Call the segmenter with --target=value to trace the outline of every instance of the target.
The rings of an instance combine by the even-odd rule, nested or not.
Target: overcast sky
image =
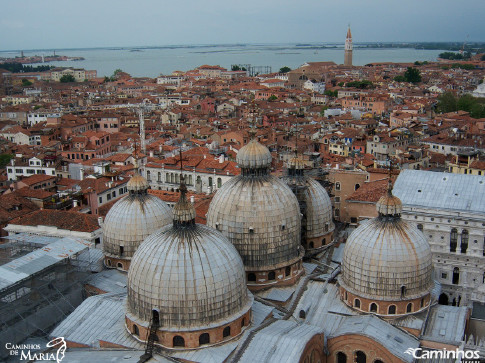
[[[14,50],[125,46],[148,46],[184,44],[269,43],[308,42],[344,42],[347,26],[350,22],[354,42],[425,41],[485,41],[485,0],[397,0],[257,0],[236,1],[226,0],[181,0],[175,1],[153,0],[35,0],[13,1],[3,1],[0,17],[0,50]]]

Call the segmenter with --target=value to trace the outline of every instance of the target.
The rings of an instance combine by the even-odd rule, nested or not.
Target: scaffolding
[[[1,245],[4,259],[12,260],[0,267],[0,342],[18,344],[31,337],[39,337],[48,339],[50,330],[58,323],[66,318],[85,298],[84,283],[91,276],[92,266],[99,257],[99,251],[93,254],[88,243],[67,238],[57,238],[55,242],[46,244],[48,237],[29,238],[24,236],[17,240],[11,239],[5,244]],[[6,354],[6,350],[2,350],[0,354]],[[29,253],[25,254],[29,249],[34,249]],[[0,356],[0,360],[6,357]]]

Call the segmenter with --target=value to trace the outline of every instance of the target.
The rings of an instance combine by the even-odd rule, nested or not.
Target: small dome
[[[269,149],[265,146],[259,143],[256,139],[252,139],[248,144],[241,148],[237,154],[236,161],[240,168],[251,168],[255,169],[264,168],[270,168],[272,158]]]
[[[298,200],[286,184],[273,176],[267,175],[256,177],[247,177],[239,175],[224,183],[212,199],[207,215],[207,225],[219,230],[232,242],[240,254],[242,258],[247,271],[255,271],[270,270],[291,264],[301,259],[300,240],[300,213]]]
[[[129,195],[122,198],[113,205],[106,216],[103,227],[103,246],[106,257],[111,257],[124,260],[131,259],[139,245],[152,233],[162,227],[172,223],[172,212],[169,206],[164,202],[158,198],[147,193],[148,184],[145,178],[136,173],[128,182],[127,187],[130,191]]]
[[[148,237],[139,248],[133,257],[128,276],[128,319],[139,321],[150,322],[153,310],[159,311],[160,330],[177,332],[204,329],[226,324],[244,315],[251,308],[253,297],[247,290],[244,267],[241,259],[235,248],[220,232],[203,225],[194,224],[187,227],[167,226]]]
[[[147,180],[144,177],[137,173],[135,173],[135,175],[131,178],[127,184],[127,188],[130,192],[132,191],[136,192],[137,191],[141,191],[149,189],[149,184]]]
[[[288,162],[288,169],[291,169],[302,170],[305,168],[305,164],[304,163],[301,159],[297,157],[292,157]]]
[[[402,210],[402,204],[401,200],[397,197],[388,192],[380,198],[376,205],[377,210],[379,215],[388,216],[397,216],[401,214]]]
[[[344,288],[355,295],[371,299],[382,300],[399,300],[403,298],[403,291],[405,291],[406,299],[417,298],[428,294],[433,286],[431,249],[423,233],[414,226],[400,219],[387,216],[381,216],[371,220],[365,221],[350,235],[345,245],[342,263],[342,272],[340,283]]]

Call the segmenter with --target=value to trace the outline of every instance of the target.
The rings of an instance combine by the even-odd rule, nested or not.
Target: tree
[[[404,82],[406,81],[404,76],[403,75],[399,75],[395,77],[394,76],[394,81],[399,82]]]
[[[25,87],[31,86],[33,83],[29,80],[25,78],[23,78],[21,82],[22,82],[22,86]]]
[[[458,110],[457,105],[457,100],[453,93],[449,92],[444,93],[438,97],[438,102],[437,111],[441,113],[445,113],[457,111]]]
[[[75,82],[75,79],[73,75],[69,74],[67,74],[63,75],[60,79],[60,82],[65,83]]]
[[[5,154],[0,154],[0,168],[3,169],[10,161],[14,156],[10,154],[7,154],[3,153]]]
[[[421,82],[421,77],[420,72],[418,69],[410,67],[408,67],[406,72],[404,73],[404,77],[407,83],[408,82],[413,83],[417,83]]]
[[[331,97],[336,97],[338,96],[338,92],[336,89],[335,91],[329,90],[325,90],[324,93],[324,95]]]
[[[287,73],[291,71],[291,68],[290,68],[286,66],[285,66],[281,68],[280,68],[279,72],[282,73]]]
[[[271,95],[268,99],[268,101],[272,102],[277,100],[277,96],[273,95]]]

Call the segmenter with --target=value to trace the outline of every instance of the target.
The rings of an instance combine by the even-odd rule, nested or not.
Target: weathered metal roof
[[[99,347],[99,339],[111,328],[120,322],[124,323],[124,310],[126,294],[103,294],[88,298],[54,329],[50,335],[52,337],[56,337],[63,336],[65,340],[87,345],[91,347]],[[135,348],[141,349],[143,345],[132,338],[133,345],[139,345]]]
[[[466,211],[473,213],[485,213],[485,176],[479,176],[436,172],[413,170],[402,170],[394,185],[393,194],[400,198],[404,207],[419,206],[429,208]]]
[[[445,342],[453,344],[460,344],[463,340],[463,336],[467,319],[468,307],[461,307],[441,305],[438,304],[432,307],[428,318],[428,322],[425,330],[423,334],[423,339],[429,339],[434,341]]]
[[[116,363],[120,362],[127,363],[138,363],[140,357],[145,353],[144,350],[121,350],[113,349],[107,350],[89,349],[85,348],[75,349],[70,348],[65,353],[64,361],[71,363],[110,363],[108,362]],[[173,360],[168,359],[158,355],[154,355],[147,363],[173,363]]]
[[[73,257],[77,255],[83,251],[88,250],[91,245],[89,242],[65,237],[27,254],[1,266],[0,267],[0,289],[4,289],[29,277],[34,274],[54,265],[55,264]]]
[[[244,314],[250,309],[253,299],[246,286],[246,277],[241,258],[232,244],[219,232],[207,226],[198,224],[186,228],[164,227],[147,238],[139,247],[132,260],[128,274],[128,315],[132,320],[147,324],[151,319],[154,308],[160,312],[160,329],[172,331],[192,330],[218,326],[231,322]]]
[[[239,363],[252,363],[256,362],[275,363],[281,363],[286,362],[290,363],[299,361],[307,343],[315,335],[323,333],[323,329],[314,326],[303,324],[299,324],[293,321],[285,320],[278,320],[258,332],[252,340],[239,361]]]
[[[98,273],[92,275],[85,283],[108,293],[127,293],[127,274],[116,269],[110,269],[108,270],[104,270]]]

